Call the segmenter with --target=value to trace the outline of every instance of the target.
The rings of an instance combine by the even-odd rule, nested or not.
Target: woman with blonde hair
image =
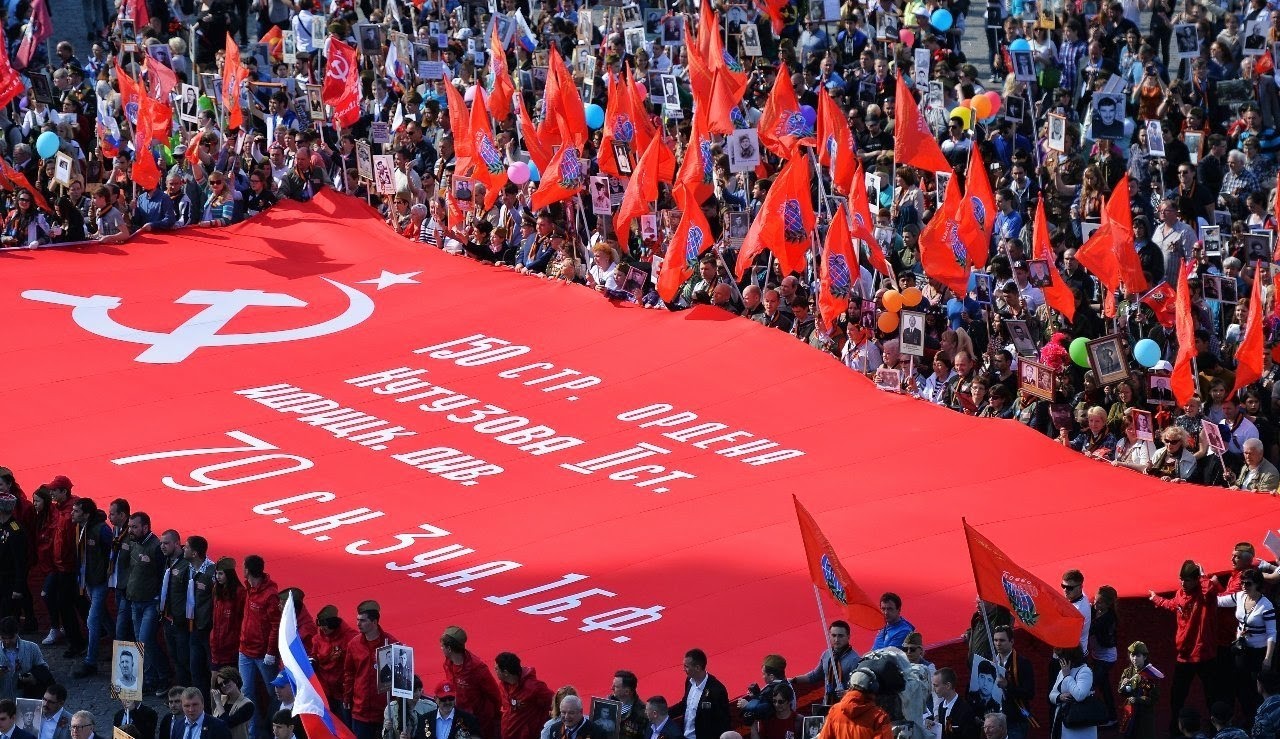
[[[541,730],[540,739],[551,739],[550,734],[550,728],[559,720],[560,714],[560,705],[563,698],[570,695],[579,696],[577,689],[570,685],[566,685],[556,690],[553,699],[551,706],[550,717]]]
[[[617,274],[619,266],[619,254],[607,242],[600,242],[591,248],[592,258],[592,263],[587,272],[587,282],[589,286],[601,292],[617,290]]]

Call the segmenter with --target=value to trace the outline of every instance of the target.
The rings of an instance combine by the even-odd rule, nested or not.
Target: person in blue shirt
[[[1017,208],[1017,198],[1011,191],[1004,189],[997,194],[997,204],[999,211],[995,219],[992,237],[993,246],[1002,240],[1018,238],[1022,231],[1025,223],[1024,218]]]
[[[880,598],[880,608],[885,620],[885,626],[877,632],[872,645],[872,650],[890,647],[902,647],[907,635],[916,630],[914,626],[901,616],[902,598],[894,592],[886,592]]]

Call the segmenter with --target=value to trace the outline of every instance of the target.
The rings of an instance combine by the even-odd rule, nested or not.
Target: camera
[[[770,684],[763,689],[756,683],[752,683],[747,690],[747,703],[742,712],[743,721],[752,722],[775,717],[775,710],[772,704],[772,698],[774,691],[774,685]]]

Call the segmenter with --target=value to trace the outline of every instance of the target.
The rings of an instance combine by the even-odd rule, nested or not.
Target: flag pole
[[[977,598],[980,612],[982,616],[985,627],[987,640],[992,657],[991,661],[995,664],[996,649],[995,651],[992,629],[985,602],[979,595]]]
[[[823,632],[823,644],[829,647],[828,628],[828,623],[822,601],[820,592],[816,585],[812,585],[820,618],[820,626]],[[836,655],[832,649],[830,658],[832,672],[834,673],[837,687],[841,684],[840,666],[836,661]],[[824,700],[828,700],[835,691],[828,692],[824,690]],[[710,0],[702,0],[706,2]]]

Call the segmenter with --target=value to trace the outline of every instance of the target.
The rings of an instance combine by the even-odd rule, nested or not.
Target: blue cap
[[[287,671],[281,671],[274,680],[271,681],[271,687],[282,687],[287,686],[294,688],[294,684]]]

